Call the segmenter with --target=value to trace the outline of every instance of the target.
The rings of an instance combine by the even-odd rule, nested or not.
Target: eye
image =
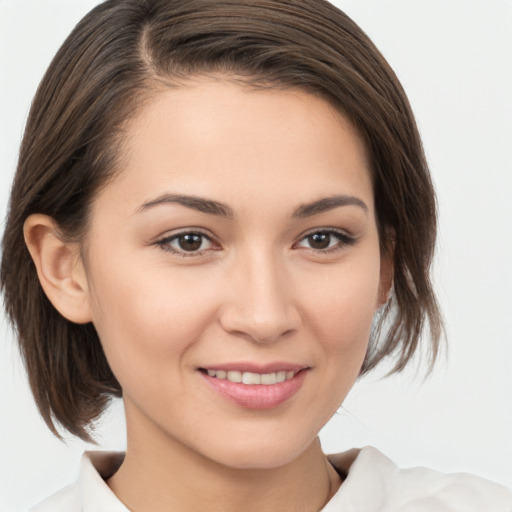
[[[341,231],[332,229],[322,229],[309,233],[298,242],[297,246],[321,252],[331,252],[342,248],[348,245],[353,245],[356,240],[352,237]]]
[[[189,232],[183,232],[170,236],[168,236],[156,242],[162,249],[181,256],[196,256],[201,254],[205,251],[216,248],[212,240],[212,239],[202,232],[191,231]]]

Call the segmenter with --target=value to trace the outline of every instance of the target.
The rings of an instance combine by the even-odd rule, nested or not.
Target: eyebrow
[[[140,213],[150,208],[164,204],[178,204],[195,210],[199,212],[231,219],[235,218],[234,211],[228,206],[224,204],[213,200],[202,198],[197,196],[174,194],[165,194],[155,199],[144,203],[135,212]],[[366,212],[368,212],[368,206],[360,199],[354,196],[346,195],[336,195],[301,205],[293,213],[293,218],[306,218],[343,206],[358,206]]]
[[[357,197],[348,195],[337,195],[318,200],[313,202],[301,205],[294,212],[293,217],[298,218],[305,218],[319,214],[339,207],[352,205],[360,207],[367,213],[369,209],[367,205],[362,200]]]
[[[178,204],[207,214],[214,215],[231,219],[235,217],[233,210],[228,206],[216,201],[189,195],[169,194],[165,194],[155,199],[147,202],[137,209],[136,213],[140,213],[150,208],[164,204]]]

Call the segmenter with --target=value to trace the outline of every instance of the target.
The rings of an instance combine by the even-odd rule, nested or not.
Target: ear
[[[396,240],[394,230],[387,230],[386,237],[381,252],[380,275],[378,299],[377,307],[380,307],[384,305],[388,302],[393,287],[394,273],[394,263],[395,241]]]
[[[46,295],[56,309],[67,319],[76,323],[86,323],[92,321],[90,308],[89,291],[78,243],[65,242],[59,232],[57,224],[51,217],[40,214],[33,214],[28,217],[24,224],[24,235],[27,246],[36,267],[39,280]]]

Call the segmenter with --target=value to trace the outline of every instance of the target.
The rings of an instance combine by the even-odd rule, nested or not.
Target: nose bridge
[[[221,320],[224,328],[228,331],[244,335],[260,343],[271,342],[285,334],[297,329],[301,320],[293,300],[293,296],[287,270],[282,259],[265,243],[266,247],[246,251],[239,255],[239,260],[233,270],[231,283],[233,292],[229,301],[224,310]]]

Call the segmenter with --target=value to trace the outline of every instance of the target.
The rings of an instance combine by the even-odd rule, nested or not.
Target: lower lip
[[[277,407],[287,401],[297,393],[302,385],[306,374],[306,370],[302,370],[291,379],[283,382],[270,385],[248,385],[241,383],[235,383],[224,379],[220,379],[213,377],[201,372],[202,376],[213,389],[222,396],[239,406],[250,409],[271,409]]]

